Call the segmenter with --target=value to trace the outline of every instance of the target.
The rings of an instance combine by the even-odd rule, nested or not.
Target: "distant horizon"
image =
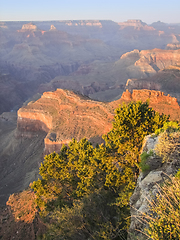
[[[62,0],[33,0],[29,1],[19,0],[0,0],[0,22],[15,21],[57,21],[80,20],[111,20],[115,22],[123,22],[128,21],[125,19],[140,19],[144,22],[148,24],[159,21],[170,24],[176,23],[180,23],[180,16],[179,12],[180,6],[180,1],[178,0],[165,1],[161,0],[153,0],[149,1],[139,0],[133,1],[135,0],[110,0],[112,1],[96,0],[87,1],[81,0],[70,0],[66,1]]]
[[[0,20],[0,22],[26,22],[30,23],[37,22],[59,22],[63,21],[61,22],[70,21],[111,21],[117,23],[128,22],[126,21],[133,20],[139,20],[148,25],[152,25],[151,24],[159,22],[170,25],[173,24],[180,24],[180,22],[164,22],[160,20],[150,23],[148,23],[144,21],[141,19],[128,19],[124,21],[117,21],[119,22],[109,19],[68,19],[64,20],[64,19],[55,20],[51,19],[53,20]]]

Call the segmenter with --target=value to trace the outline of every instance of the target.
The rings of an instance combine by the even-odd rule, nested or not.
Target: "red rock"
[[[45,92],[40,99],[33,103],[28,104],[26,107],[22,107],[18,112],[18,120],[17,126],[19,133],[19,135],[28,137],[31,136],[30,132],[43,131],[47,132],[47,135],[44,141],[45,145],[45,153],[47,154],[54,151],[58,152],[63,144],[67,144],[74,138],[78,140],[85,137],[93,142],[100,142],[101,136],[111,130],[115,107],[116,108],[124,102],[126,103],[139,100],[145,101],[149,98],[150,106],[159,112],[167,114],[171,114],[171,118],[178,119],[180,115],[180,109],[176,99],[169,96],[165,96],[163,92],[151,90],[134,90],[132,94],[127,90],[122,95],[121,99],[110,103],[106,103],[90,100],[90,99],[81,95],[78,95],[71,91],[58,89],[53,92]]]

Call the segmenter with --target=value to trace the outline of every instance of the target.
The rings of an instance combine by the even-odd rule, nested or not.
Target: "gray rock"
[[[180,159],[176,159],[169,163],[162,163],[162,159],[158,156],[156,154],[155,150],[155,146],[158,141],[158,137],[153,136],[149,135],[145,137],[142,149],[142,152],[147,151],[145,152],[150,152],[151,149],[154,154],[148,158],[146,162],[149,166],[149,170],[145,172],[146,173],[141,172],[138,178],[136,187],[133,194],[130,199],[131,213],[131,222],[128,235],[128,240],[132,240],[136,239],[141,240],[149,239],[143,232],[144,228],[148,228],[148,223],[145,221],[143,221],[143,214],[150,214],[149,206],[149,202],[156,199],[156,196],[159,192],[158,188],[159,184],[163,183],[167,179],[169,175],[174,175],[180,167]]]

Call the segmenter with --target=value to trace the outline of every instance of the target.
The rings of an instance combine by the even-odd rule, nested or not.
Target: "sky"
[[[112,20],[116,22],[121,22],[126,21],[129,19],[139,19],[149,24],[157,21],[161,21],[167,23],[180,23],[180,0],[123,0],[125,1],[119,0],[0,0],[0,21],[28,21],[63,20]]]

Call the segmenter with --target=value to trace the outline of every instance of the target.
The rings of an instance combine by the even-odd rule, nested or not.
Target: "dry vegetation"
[[[180,157],[180,132],[177,132],[169,133],[166,131],[162,133],[161,133],[158,139],[158,144],[157,144],[155,149],[159,156],[162,156],[163,160],[163,162],[169,162],[174,160]]]
[[[37,212],[37,206],[35,202],[35,197],[36,199],[34,192],[31,191],[31,190],[27,190],[20,193],[14,194],[13,194],[10,196],[6,204],[11,207],[12,212],[15,219],[15,221],[23,221],[29,223],[33,222],[34,219]]]
[[[148,239],[157,240],[168,240],[172,239],[174,240],[178,240],[180,235],[180,204],[179,206],[180,198],[180,187],[179,189],[180,182],[180,178],[176,177],[172,177],[172,178],[161,187],[161,186],[157,185],[158,191],[158,195],[156,201],[152,200],[150,203],[150,210],[152,214],[150,215],[146,215],[145,218],[149,224],[149,228],[145,230],[145,235],[148,236]]]

